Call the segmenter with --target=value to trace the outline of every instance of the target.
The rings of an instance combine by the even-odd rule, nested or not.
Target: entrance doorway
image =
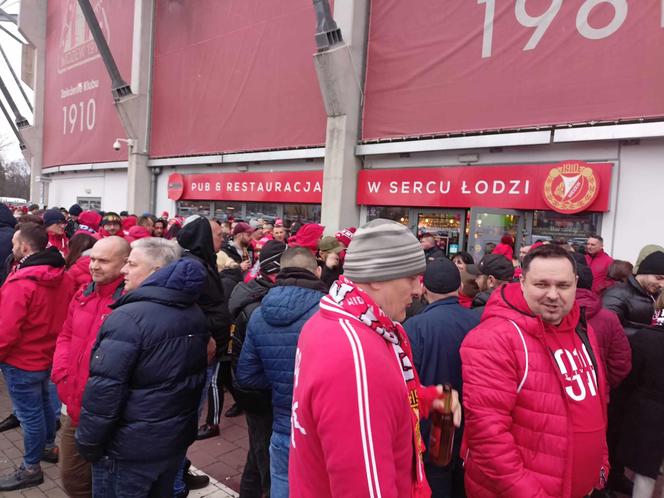
[[[471,208],[470,213],[470,226],[468,248],[468,252],[472,255],[476,262],[480,261],[482,257],[498,244],[504,235],[510,235],[514,241],[514,257],[518,256],[520,246],[527,241],[532,229],[532,213],[507,209]]]
[[[427,209],[417,208],[412,210],[411,209],[410,220],[416,220],[416,233],[418,238],[424,233],[428,233],[434,236],[438,245],[448,256],[453,255],[462,250],[464,242],[466,217],[465,210],[457,210]]]

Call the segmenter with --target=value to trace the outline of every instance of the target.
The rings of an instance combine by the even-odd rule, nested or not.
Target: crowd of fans
[[[183,496],[208,484],[208,478],[191,472],[186,450],[195,441],[220,435],[220,415],[247,417],[249,447],[240,490],[240,497],[424,496],[445,497],[547,497],[576,498],[624,493],[639,498],[651,498],[664,458],[664,247],[645,246],[633,264],[610,258],[599,235],[591,234],[584,248],[555,241],[514,248],[514,238],[507,234],[478,261],[463,251],[448,257],[429,233],[417,239],[403,224],[376,219],[358,230],[351,226],[326,236],[323,225],[259,219],[217,221],[194,215],[188,218],[93,211],[79,208],[13,210],[0,203],[0,365],[14,410],[0,424],[0,431],[22,426],[25,454],[18,470],[0,478],[0,491],[28,488],[44,482],[40,461],[59,462],[63,485],[70,497]],[[451,404],[456,430],[451,464],[438,467],[427,454],[431,414]],[[235,401],[224,413],[224,392]]]

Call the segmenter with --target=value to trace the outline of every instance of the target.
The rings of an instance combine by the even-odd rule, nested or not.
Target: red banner
[[[46,43],[46,68],[43,149],[43,167],[68,164],[125,160],[128,155],[116,152],[112,146],[114,139],[126,136],[113,104],[110,79],[76,0],[48,1],[48,13]],[[134,0],[98,0],[92,3],[98,20],[122,75],[128,82],[131,77],[131,62]]]
[[[430,135],[482,130],[508,129],[567,123],[660,117],[664,116],[664,6],[660,0],[575,0],[479,0],[475,1],[381,0],[372,3],[369,39],[363,130],[363,140]]]
[[[559,164],[543,165],[494,166],[479,166],[374,170],[362,170],[359,175],[357,200],[358,204],[367,205],[451,207],[459,208],[482,207],[533,210],[554,210],[565,213],[573,213],[583,211],[608,211],[612,163],[591,164],[577,161],[567,161]]]
[[[196,0],[194,8],[190,2],[159,0],[157,4],[152,113],[151,156],[160,157],[321,145],[325,142],[326,117],[312,58],[315,51],[314,35],[315,17],[310,0],[251,1],[243,0]]]
[[[293,172],[281,171],[266,173],[221,173],[182,175],[177,173],[171,174],[168,181],[168,195],[171,200],[217,200],[263,202],[304,203],[320,204],[322,199],[322,193],[323,171],[309,171]]]

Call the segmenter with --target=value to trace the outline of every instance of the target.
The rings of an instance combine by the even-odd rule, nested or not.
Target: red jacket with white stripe
[[[320,309],[305,325],[300,335],[296,357],[291,432],[289,488],[291,498],[361,497],[384,498],[429,497],[431,492],[414,457],[414,436],[413,411],[409,403],[408,391],[402,372],[401,363],[392,345],[377,333],[343,310],[327,295],[321,300]],[[436,387],[419,387],[417,392],[421,417],[426,418],[437,393]],[[401,346],[412,362],[412,354],[406,338]],[[417,373],[414,381],[419,385]]]
[[[570,406],[553,353],[547,345],[543,321],[528,311],[519,283],[504,285],[494,291],[483,314],[481,323],[466,336],[461,348],[465,426],[461,454],[464,459],[466,495],[470,498],[571,498],[574,430]],[[605,423],[605,372],[599,357],[594,333],[589,326],[585,337],[576,329],[596,368],[599,395]],[[596,473],[596,488],[602,488],[608,475],[608,452],[604,440],[601,450],[604,463],[591,471]]]

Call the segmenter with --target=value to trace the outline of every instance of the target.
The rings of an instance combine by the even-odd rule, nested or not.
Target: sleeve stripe
[[[366,367],[363,349],[357,333],[352,326],[349,320],[341,320],[340,318],[339,322],[347,337],[351,345],[355,365],[357,386],[358,390],[358,405],[360,417],[360,422],[366,472],[369,486],[370,496],[374,498],[374,487],[375,489],[375,498],[382,498],[378,476],[372,434]]]

